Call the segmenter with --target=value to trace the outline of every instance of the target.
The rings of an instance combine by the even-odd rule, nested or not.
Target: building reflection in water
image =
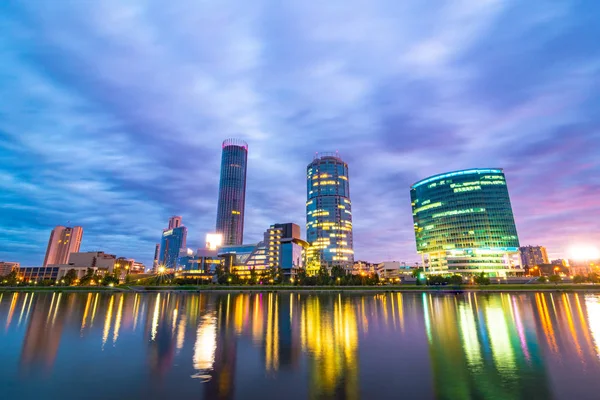
[[[18,320],[18,324],[27,319],[27,325],[22,346],[20,362],[22,374],[26,376],[39,373],[48,376],[54,365],[61,340],[65,319],[65,313],[58,313],[64,301],[62,293],[55,293],[50,296],[38,296],[34,293],[29,294],[15,293],[12,299],[7,326],[11,323],[17,299],[21,296],[23,302]]]
[[[340,296],[309,296],[303,299],[301,307],[301,320],[300,325],[302,350],[308,354],[310,366],[309,374],[310,378],[310,398],[330,397],[351,399],[359,397],[357,352],[358,346],[358,337],[357,316],[350,299],[344,299]]]
[[[442,399],[468,399],[477,398],[496,399],[519,398],[551,398],[546,370],[540,361],[542,358],[535,326],[527,321],[523,316],[527,305],[522,303],[520,298],[507,295],[488,295],[468,294],[464,296],[439,296],[423,293],[423,307],[426,321],[430,321],[428,337],[436,392],[436,397]]]
[[[388,293],[375,295],[309,294],[267,292],[227,294],[51,293],[0,293],[0,325],[6,333],[21,332],[20,372],[23,377],[48,376],[63,354],[58,351],[73,340],[87,342],[99,352],[126,352],[133,338],[147,358],[149,375],[167,386],[172,377],[185,376],[204,399],[233,399],[236,392],[237,373],[267,381],[284,375],[302,377],[308,398],[359,398],[363,393],[359,372],[378,369],[377,365],[360,366],[359,349],[367,352],[371,343],[385,337],[392,353],[403,340],[421,340],[430,354],[419,354],[420,360],[429,357],[436,397],[441,399],[502,398],[552,398],[549,375],[557,365],[600,372],[600,298],[595,295],[555,293],[501,294],[486,295],[472,293],[453,295]],[[241,367],[249,357],[261,364],[261,369],[249,371]],[[60,340],[68,331],[70,340]]]

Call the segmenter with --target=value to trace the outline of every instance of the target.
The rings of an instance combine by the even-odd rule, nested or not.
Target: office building
[[[45,257],[43,264],[44,267],[50,264],[66,264],[71,253],[78,252],[80,248],[83,232],[83,228],[79,226],[72,227],[56,226],[51,232]]]
[[[203,249],[198,249],[195,254],[181,257],[180,256],[179,263],[181,270],[181,275],[186,278],[196,278],[206,280],[204,281],[212,280],[218,267],[223,264],[223,259],[218,256],[217,250],[213,250],[206,248]]]
[[[291,278],[295,277],[299,270],[304,269],[304,250],[308,247],[308,243],[300,238],[300,226],[293,223],[286,223],[284,224],[275,224],[269,227],[264,236],[264,243],[266,243],[267,253],[267,263],[270,268],[281,269],[284,278]]]
[[[519,248],[521,263],[522,268],[528,267],[532,267],[538,265],[545,264],[549,264],[549,260],[546,248],[542,246],[524,246]]]
[[[484,272],[492,276],[505,276],[523,269],[517,269],[519,243],[504,172],[500,169],[470,169],[436,175],[422,180],[411,186],[411,199],[417,250],[422,257],[426,272],[431,273],[443,273],[447,272],[471,274]]]
[[[178,216],[170,217],[168,228],[163,231],[160,247],[158,265],[168,270],[176,270],[180,252],[180,251],[186,249],[187,229],[186,227],[182,225],[182,219]]]
[[[0,261],[0,277],[5,276],[9,274],[14,270],[18,270],[20,266],[20,263],[16,262],[10,262]]]
[[[307,201],[306,205],[307,219],[307,241],[310,245],[307,251],[307,264],[317,263],[330,269],[334,266],[340,266],[348,270],[352,268],[354,261],[351,206],[349,184],[348,165],[336,154],[322,153],[316,155],[315,159],[307,166]]]
[[[155,246],[155,250],[154,254],[152,271],[155,273],[156,273],[158,267],[160,251],[160,243],[157,243]]]
[[[235,139],[228,139],[223,142],[222,147],[222,155],[218,205],[216,227],[216,232],[223,235],[223,245],[242,245],[243,239],[245,199],[248,146],[245,142]]]
[[[235,246],[221,246],[218,251],[218,256],[223,259],[223,265],[226,271],[237,274],[242,277],[249,277],[253,269],[259,275],[267,272],[269,268],[268,261],[267,247],[263,241],[258,243]]]

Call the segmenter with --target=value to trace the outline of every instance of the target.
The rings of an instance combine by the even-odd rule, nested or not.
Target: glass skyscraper
[[[307,166],[307,241],[310,245],[307,251],[307,262],[318,260],[329,268],[333,266],[340,266],[346,268],[351,268],[354,262],[351,203],[350,198],[348,170],[348,165],[336,154],[330,154],[323,153],[317,155],[313,161]]]
[[[223,245],[241,245],[243,241],[245,199],[248,145],[243,141],[235,139],[228,139],[223,142],[222,147],[222,156],[216,231],[223,235]]]
[[[159,259],[158,263],[160,267],[164,267],[168,270],[176,270],[178,261],[180,255],[180,251],[186,249],[187,229],[186,227],[182,225],[182,219],[178,216],[170,217],[168,228],[164,230],[161,238]]]
[[[470,169],[436,175],[422,180],[411,186],[411,200],[417,248],[418,253],[422,255],[427,272],[481,273],[485,272],[492,276],[504,276],[508,273],[516,271],[519,243],[505,177],[502,169]]]

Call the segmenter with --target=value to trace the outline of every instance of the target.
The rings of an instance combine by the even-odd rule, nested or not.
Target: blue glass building
[[[245,142],[235,139],[228,139],[223,142],[219,194],[216,227],[216,232],[223,235],[223,245],[241,245],[243,241],[244,218],[247,164],[248,146]]]
[[[518,255],[519,242],[505,177],[502,169],[470,169],[436,175],[422,180],[411,186],[411,199],[417,250],[421,255],[428,272],[449,272],[470,274],[484,272],[494,276],[504,276],[508,273],[518,272],[515,267],[519,264]]]
[[[354,260],[352,225],[352,216],[349,185],[348,165],[336,154],[327,154],[323,153],[317,155],[313,161],[307,166],[307,201],[306,205],[307,217],[307,241],[310,245],[307,251],[307,257],[308,267],[314,267],[314,261],[319,260],[321,265],[326,265],[329,269],[333,266],[340,266],[348,269],[352,267]]]
[[[158,262],[160,267],[164,267],[169,270],[170,269],[174,270],[177,268],[180,251],[186,248],[187,228],[181,225],[181,217],[172,217],[169,222],[169,227],[165,230],[164,230],[161,238],[159,258]]]

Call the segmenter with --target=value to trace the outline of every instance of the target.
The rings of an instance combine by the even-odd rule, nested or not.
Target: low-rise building
[[[180,257],[179,264],[181,268],[180,275],[185,278],[201,279],[206,280],[211,280],[215,274],[218,267],[223,264],[224,260],[218,256],[218,251],[214,249],[205,248],[207,249],[198,249],[195,255]]]
[[[405,262],[391,261],[388,261],[379,263],[375,266],[375,270],[378,275],[380,279],[386,279],[399,280],[407,276],[411,276],[414,269],[418,268],[418,265],[414,264],[410,264]]]
[[[353,265],[351,270],[351,274],[354,275],[361,275],[365,274],[367,275],[376,272],[375,269],[376,264],[364,261],[356,261]]]
[[[43,280],[50,280],[57,281],[60,267],[56,265],[47,265],[49,266],[33,267],[23,267],[18,270],[19,279],[25,282],[39,282]]]
[[[18,270],[20,266],[20,262],[14,262],[0,261],[0,277],[5,276],[9,274],[14,270]]]
[[[292,279],[299,271],[305,267],[305,250],[309,244],[300,238],[300,226],[291,223],[275,224],[267,229],[264,235],[264,240],[256,244],[225,246],[219,247],[218,256],[223,259],[223,264],[226,270],[237,274],[243,278],[249,278],[252,270],[258,275],[262,275],[272,270],[281,270],[284,279]]]
[[[547,251],[544,246],[529,246],[525,246],[519,247],[519,251],[521,262],[521,268],[532,267],[536,265],[545,264],[550,264],[548,257]]]

